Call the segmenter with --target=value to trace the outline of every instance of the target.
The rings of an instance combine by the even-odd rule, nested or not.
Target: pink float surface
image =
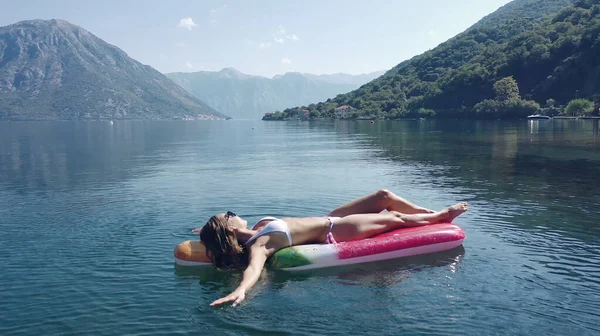
[[[447,224],[439,224],[410,228],[404,228],[385,233],[368,239],[337,244],[338,254],[339,259],[346,259],[407,249],[428,246],[434,246],[438,244],[455,242],[461,245],[465,238],[465,232],[459,227],[453,224]],[[434,247],[431,252],[436,252]]]
[[[453,249],[461,245],[465,238],[465,232],[458,226],[451,223],[444,223],[411,228],[403,228],[362,240],[344,242],[333,244],[313,244],[293,246],[276,252],[270,259],[269,263],[272,267],[290,271],[297,271],[339,266],[392,259],[439,252]]]

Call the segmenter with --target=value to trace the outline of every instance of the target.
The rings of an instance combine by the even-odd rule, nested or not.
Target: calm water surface
[[[598,121],[553,121],[526,122],[418,121],[386,122],[268,122],[256,121],[144,122],[0,122],[0,335],[62,334],[184,334],[255,335],[368,334],[594,335],[600,333],[600,139]],[[464,245],[456,250],[422,257],[293,274],[269,270],[240,306],[211,308],[209,302],[230,292],[241,279],[241,273],[175,267],[171,252],[180,241],[197,238],[189,231],[204,224],[213,213],[233,210],[251,222],[263,216],[320,216],[343,202],[385,187],[419,204],[437,209],[466,199],[471,210],[456,221],[468,233]]]

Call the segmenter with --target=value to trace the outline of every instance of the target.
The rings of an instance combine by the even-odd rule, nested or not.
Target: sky
[[[122,49],[131,57],[164,73],[173,72],[218,71],[224,68],[233,67],[244,73],[269,77],[291,71],[317,74],[342,73],[357,74],[389,69],[401,62],[435,47],[440,43],[460,33],[511,0],[267,0],[134,0],[0,0],[0,27],[25,20],[38,19],[62,19],[86,29],[98,37]]]

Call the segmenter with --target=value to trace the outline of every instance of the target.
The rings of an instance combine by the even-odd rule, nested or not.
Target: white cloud
[[[181,19],[177,27],[183,28],[187,28],[188,30],[192,30],[193,28],[197,26],[197,24],[193,22],[192,18],[188,17],[186,17]]]
[[[209,10],[210,15],[213,15],[220,11],[221,11],[227,8],[227,4],[225,4],[216,8],[210,9],[210,12]]]
[[[436,31],[432,29],[433,30],[429,30],[427,34],[429,37],[433,38],[437,37],[437,33]]]
[[[299,39],[297,35],[295,34],[285,35],[286,30],[285,29],[282,25],[279,25],[277,29],[272,35],[274,43],[279,44],[283,44],[287,40],[294,41],[298,41]],[[264,49],[268,48],[272,46],[272,42],[268,42],[264,43],[260,43],[259,46],[260,49]]]
[[[292,63],[290,59],[286,58],[282,58],[281,61],[282,64],[290,64]]]
[[[285,39],[292,41],[298,41],[299,39],[297,35],[293,34],[285,35],[286,31],[285,27],[281,25],[279,25],[277,30],[276,32],[272,34],[273,38],[273,40],[277,43],[282,44],[287,40]]]
[[[183,48],[187,45],[183,42],[177,42],[176,41],[175,46],[179,48]]]
[[[194,67],[192,63],[189,61],[188,60],[185,64],[186,68],[191,69]]]

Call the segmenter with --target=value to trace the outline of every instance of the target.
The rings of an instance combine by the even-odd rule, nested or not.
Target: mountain
[[[293,105],[307,104],[320,101],[339,94],[353,90],[384,73],[376,72],[360,75],[339,74],[317,75],[292,72],[270,78],[244,74],[232,68],[226,68],[217,72],[204,71],[191,73],[170,73],[166,75],[182,87],[212,107],[234,118],[243,119],[259,119],[266,113]]]
[[[515,19],[528,21],[528,24],[533,25],[541,23],[549,17],[553,16],[562,9],[573,4],[576,0],[547,0],[543,1],[537,0],[517,0],[508,3],[489,15],[486,16],[472,26],[471,29],[482,28],[506,27],[506,23],[508,23]]]
[[[156,70],[132,59],[123,51],[109,44],[82,28],[61,20],[32,20],[18,23],[0,28],[0,119],[23,120],[117,119],[221,119],[226,117],[190,94]]]
[[[384,74],[386,71],[377,71],[379,72],[366,73],[368,74],[353,75],[342,73],[328,74],[314,75],[316,74],[303,73],[304,76],[311,79],[323,81],[332,84],[347,84],[359,86],[364,84]]]
[[[600,100],[600,43],[600,0],[515,0],[487,16],[465,31],[435,48],[399,64],[380,77],[353,91],[304,108],[310,110],[314,116],[332,117],[336,107],[348,105],[355,109],[353,116],[366,116],[378,118],[393,118],[427,116],[435,115],[441,117],[522,117],[539,111],[541,103],[551,110],[555,105],[564,105],[575,97]],[[293,115],[299,108],[291,108],[283,111],[283,116]]]

